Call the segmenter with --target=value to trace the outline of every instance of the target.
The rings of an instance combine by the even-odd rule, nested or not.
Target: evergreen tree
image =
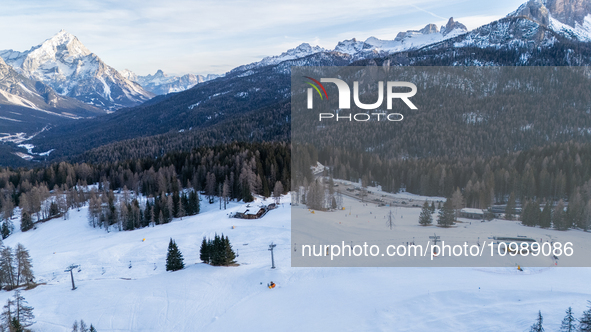
[[[191,207],[192,214],[191,215],[199,214],[200,210],[200,204],[199,197],[196,191],[191,191],[191,192],[189,195],[189,203]]]
[[[446,227],[453,225],[455,219],[455,215],[452,203],[450,199],[447,199],[442,208],[440,209],[437,222],[439,226],[440,225]]]
[[[200,259],[205,263],[209,264],[210,260],[210,245],[206,238],[207,237],[204,237],[200,248]]]
[[[28,212],[24,211],[22,211],[21,214],[21,231],[25,232],[33,228],[33,224],[31,216]]]
[[[567,230],[568,228],[567,216],[565,211],[564,208],[564,202],[561,200],[559,200],[555,207],[552,215],[553,227],[558,230]]]
[[[552,209],[551,202],[547,201],[542,211],[539,219],[539,223],[540,227],[545,228],[550,228],[552,224]]]
[[[419,224],[423,226],[431,225],[433,221],[432,218],[431,210],[427,201],[425,201],[423,205],[423,207],[420,213],[419,220]]]
[[[508,220],[513,220],[516,213],[515,211],[516,207],[516,203],[515,194],[514,192],[511,192],[510,196],[505,209],[505,219]]]
[[[211,247],[211,254],[210,258],[211,264],[212,265],[216,266],[223,265],[224,259],[224,249],[223,242],[217,234],[215,234]]]
[[[434,201],[432,201],[430,207],[430,212],[431,214],[435,213],[436,208],[435,207]]]
[[[576,320],[573,316],[571,307],[569,307],[566,311],[566,315],[563,320],[560,329],[561,332],[575,332],[576,330]]]
[[[178,248],[175,242],[171,238],[170,240],[166,262],[166,271],[176,271],[184,268],[184,264],[182,254]]]
[[[224,265],[228,266],[236,263],[235,261],[236,255],[233,250],[229,240],[228,236],[226,236],[224,242]]]
[[[591,301],[588,301],[589,309],[583,312],[583,316],[579,319],[579,331],[582,332],[591,332]]]
[[[91,323],[90,327],[89,332],[97,332],[97,331]]]
[[[179,213],[180,203],[180,195],[178,191],[175,191],[172,196],[172,204],[173,216],[176,218],[182,218]]]
[[[521,218],[522,224],[526,226],[536,226],[539,222],[540,217],[540,213],[539,204],[535,201],[531,200],[525,201],[525,205],[522,211]]]
[[[192,207],[189,203],[189,200],[187,194],[183,192],[183,193],[181,196],[181,203],[182,205],[186,215],[190,216],[194,214],[193,211]]]
[[[5,221],[2,224],[0,232],[2,237],[2,239],[6,239],[10,234],[10,230],[7,224],[9,222]]]
[[[543,317],[542,319],[541,311],[539,311],[538,317],[535,323],[531,326],[530,331],[531,332],[543,332],[544,330],[543,325],[542,327],[543,321]]]
[[[15,316],[13,317],[11,322],[9,332],[24,332],[24,330],[22,326]]]

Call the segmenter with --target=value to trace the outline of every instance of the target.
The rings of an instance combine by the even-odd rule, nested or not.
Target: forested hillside
[[[198,195],[204,195],[204,202],[212,203],[214,196],[221,197],[227,202],[231,200],[253,201],[252,193],[269,197],[274,190],[282,188],[281,193],[290,191],[290,145],[285,143],[232,143],[210,147],[203,147],[187,152],[170,152],[159,158],[147,158],[118,162],[71,164],[63,161],[44,168],[26,169],[0,169],[0,199],[1,217],[5,228],[11,229],[9,223],[15,207],[21,207],[21,217],[28,222],[22,223],[21,228],[25,231],[32,227],[32,223],[67,214],[68,210],[85,204],[90,201],[93,225],[123,223],[129,212],[130,222],[123,225],[124,230],[147,226],[150,222],[165,223],[176,217],[199,212]],[[130,191],[122,206],[117,205],[113,192]],[[130,196],[139,194],[150,199],[150,203],[143,207]],[[87,185],[97,183],[98,187],[89,191],[84,189]]]

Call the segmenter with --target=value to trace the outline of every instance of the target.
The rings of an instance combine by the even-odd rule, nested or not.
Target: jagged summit
[[[506,16],[511,17],[516,17],[523,16],[527,18],[544,26],[548,26],[550,22],[549,12],[542,1],[538,0],[530,0],[523,4],[515,11]]]
[[[448,34],[455,30],[464,31],[462,32],[467,32],[468,30],[465,25],[457,21],[454,21],[453,17],[450,17],[450,18],[445,26],[442,26],[440,31],[442,35],[446,36]]]
[[[62,29],[55,35],[27,51],[22,52],[10,50],[0,51],[0,56],[19,73],[26,77],[36,81],[40,81],[50,86],[60,95],[72,97],[104,109],[112,111],[122,107],[133,106],[149,99],[154,96],[137,84],[125,78],[114,69],[103,62],[97,55],[93,53],[74,35]]]
[[[507,15],[507,17],[524,17],[552,30],[568,38],[574,38],[583,41],[591,41],[591,0],[529,0],[521,5],[517,10]]]

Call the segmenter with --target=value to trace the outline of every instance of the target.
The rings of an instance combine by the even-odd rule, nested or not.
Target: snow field
[[[109,232],[88,226],[85,208],[71,212],[69,220],[52,220],[26,233],[17,232],[4,241],[4,245],[15,246],[19,241],[30,251],[37,280],[46,283],[22,294],[35,309],[36,324],[31,327],[37,331],[70,331],[73,321],[82,319],[102,331],[444,331],[526,331],[533,322],[538,310],[542,310],[546,330],[556,330],[567,307],[571,305],[576,316],[580,316],[591,296],[591,268],[554,268],[526,269],[525,273],[518,273],[512,268],[291,268],[290,203],[270,212],[261,220],[228,219],[227,213],[246,210],[245,204],[232,203],[228,210],[219,211],[219,205],[202,203],[202,214],[162,225],[128,232]],[[227,235],[239,255],[237,267],[213,267],[198,262],[198,250],[203,236],[213,236],[215,232]],[[165,273],[164,265],[169,238],[176,241],[185,258],[185,270]],[[74,271],[77,289],[72,292],[69,273],[63,271],[71,263],[81,264],[81,272]],[[271,270],[268,244],[275,242],[275,270]],[[0,301],[5,302],[13,293],[1,291]],[[265,284],[272,280],[278,284],[272,291]],[[281,201],[289,202],[289,195]]]

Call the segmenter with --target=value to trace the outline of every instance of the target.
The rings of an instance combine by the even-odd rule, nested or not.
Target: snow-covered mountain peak
[[[371,45],[365,43],[367,42],[359,41],[355,38],[352,38],[352,39],[339,42],[336,46],[334,50],[341,53],[353,55],[363,50],[370,49]]]
[[[19,73],[30,79],[42,82],[52,87],[58,94],[75,98],[87,103],[109,110],[114,110],[121,107],[136,105],[153,97],[151,93],[144,90],[137,84],[130,81],[121,75],[114,69],[106,64],[95,54],[85,47],[77,37],[61,29],[59,32],[39,45],[33,47],[27,51],[21,52],[10,50],[0,52],[0,56]]]
[[[264,57],[260,62],[266,64],[264,65],[276,64],[283,61],[304,57],[313,54],[324,51],[327,51],[319,46],[312,46],[308,43],[302,43],[296,47],[288,50],[284,52],[277,56]]]
[[[62,58],[70,58],[74,59],[90,55],[91,53],[78,39],[78,38],[64,30],[60,30],[57,34],[45,41],[40,45],[32,48],[29,53],[29,59],[36,58],[40,60]]]

